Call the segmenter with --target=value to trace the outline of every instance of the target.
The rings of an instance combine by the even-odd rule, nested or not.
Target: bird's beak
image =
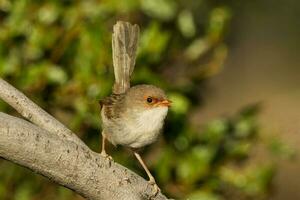
[[[160,100],[159,105],[164,106],[170,107],[172,102],[173,101],[171,101],[167,99],[161,101]]]

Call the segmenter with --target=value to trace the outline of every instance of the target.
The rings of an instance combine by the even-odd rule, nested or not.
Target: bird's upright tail
[[[125,93],[130,87],[130,77],[134,69],[135,62],[138,43],[139,37],[139,28],[137,24],[133,25],[127,22],[118,21],[113,28],[112,42],[113,56],[113,62],[115,78],[115,83],[113,89],[113,93],[118,94]]]

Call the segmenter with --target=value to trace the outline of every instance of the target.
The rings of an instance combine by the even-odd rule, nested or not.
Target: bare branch
[[[0,156],[4,158],[34,171],[47,177],[57,183],[73,190],[84,197],[91,200],[97,200],[104,199],[117,200],[128,199],[133,200],[150,199],[153,187],[145,180],[131,171],[120,165],[113,162],[109,163],[109,161],[98,154],[82,147],[72,142],[62,139],[56,135],[50,133],[24,120],[1,113],[0,114]],[[152,199],[159,200],[168,199],[160,193]]]
[[[21,115],[35,124],[48,131],[52,133],[57,135],[63,139],[71,141],[83,147],[87,147],[74,133],[61,123],[33,102],[22,93],[5,81],[0,78],[0,97],[6,102],[18,111]]]

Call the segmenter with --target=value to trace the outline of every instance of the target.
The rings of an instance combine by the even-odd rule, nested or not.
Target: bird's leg
[[[101,153],[102,156],[107,156],[108,154],[106,152],[105,147],[105,143],[106,139],[102,131],[102,140]]]
[[[109,159],[111,162],[113,160],[111,156],[110,156],[106,153],[105,146],[106,138],[102,130],[102,144],[101,151],[100,155],[104,157]]]
[[[155,192],[154,196],[155,195],[159,192],[160,192],[160,189],[156,183],[155,179],[154,178],[150,172],[146,165],[139,154],[136,152],[134,152],[135,157],[137,158],[140,163],[147,174],[149,178],[149,181],[148,181],[152,186],[153,184]]]

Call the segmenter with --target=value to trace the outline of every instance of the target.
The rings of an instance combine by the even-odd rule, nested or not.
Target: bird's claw
[[[150,181],[149,179],[148,183],[153,186],[154,190],[153,197],[154,197],[161,191],[157,184],[156,183],[154,179],[155,178],[150,178]]]
[[[109,161],[110,165],[113,160],[114,162],[113,158],[104,151],[101,151],[100,155]]]

